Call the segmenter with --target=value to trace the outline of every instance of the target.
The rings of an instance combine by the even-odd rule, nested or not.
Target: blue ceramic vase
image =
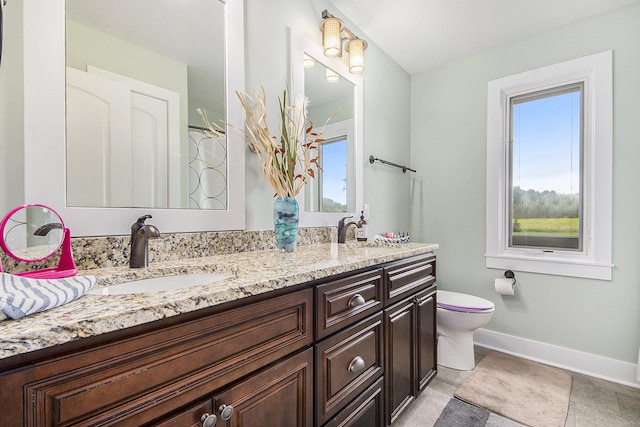
[[[275,230],[276,244],[279,249],[284,252],[291,252],[295,249],[298,232],[299,220],[299,208],[297,200],[293,197],[279,197],[274,200],[273,210],[274,226]]]

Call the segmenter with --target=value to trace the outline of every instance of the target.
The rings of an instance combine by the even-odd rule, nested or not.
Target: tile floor
[[[630,387],[572,372],[573,380],[568,414],[565,427],[640,427],[640,389]],[[416,401],[398,421],[395,427],[433,426],[441,412],[455,392],[457,388],[471,372],[458,371],[439,366],[437,376],[421,394]],[[492,414],[487,423],[486,427],[512,427],[521,425],[510,420]],[[489,351],[476,346],[476,360],[477,362]]]

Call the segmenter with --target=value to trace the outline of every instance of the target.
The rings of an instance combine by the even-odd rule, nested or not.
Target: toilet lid
[[[443,308],[460,311],[475,312],[485,311],[494,309],[494,305],[491,301],[478,297],[466,294],[448,291],[437,290],[437,305]]]

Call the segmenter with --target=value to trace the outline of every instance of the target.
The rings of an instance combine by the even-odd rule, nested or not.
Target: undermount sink
[[[137,280],[94,289],[87,293],[97,295],[112,295],[127,294],[150,293],[185,288],[200,285],[210,284],[233,277],[233,274],[215,273],[195,273],[191,274],[187,274],[157,277]]]

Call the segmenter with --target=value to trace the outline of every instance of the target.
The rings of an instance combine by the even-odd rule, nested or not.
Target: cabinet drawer
[[[409,258],[392,263],[388,265],[384,268],[385,282],[385,306],[392,304],[435,283],[436,267],[436,258],[434,254],[426,254]]]
[[[313,289],[307,289],[187,322],[155,332],[151,332],[69,357],[55,360],[45,365],[47,376],[24,385],[25,401],[31,402],[26,411],[28,425],[96,425],[113,424],[138,426],[157,418],[159,414],[171,412],[283,356],[312,343],[311,325],[313,317],[312,308]]]
[[[328,422],[323,427],[384,427],[384,416],[383,407],[384,403],[383,396],[383,378],[380,378],[371,386],[366,390]]]
[[[382,269],[375,270],[358,274],[317,286],[316,291],[317,316],[316,333],[316,339],[322,338],[374,313],[382,308]]]
[[[335,335],[324,340],[316,345],[315,367],[316,377],[316,422],[321,425],[333,416],[350,401],[365,390],[383,374],[383,338],[382,313],[378,313]]]
[[[204,414],[209,414],[213,413],[213,402],[211,398],[193,405],[184,410],[181,411],[175,415],[169,416],[164,420],[162,420],[155,424],[153,424],[153,427],[174,427],[178,426],[185,427],[202,427],[202,423],[201,419]]]

